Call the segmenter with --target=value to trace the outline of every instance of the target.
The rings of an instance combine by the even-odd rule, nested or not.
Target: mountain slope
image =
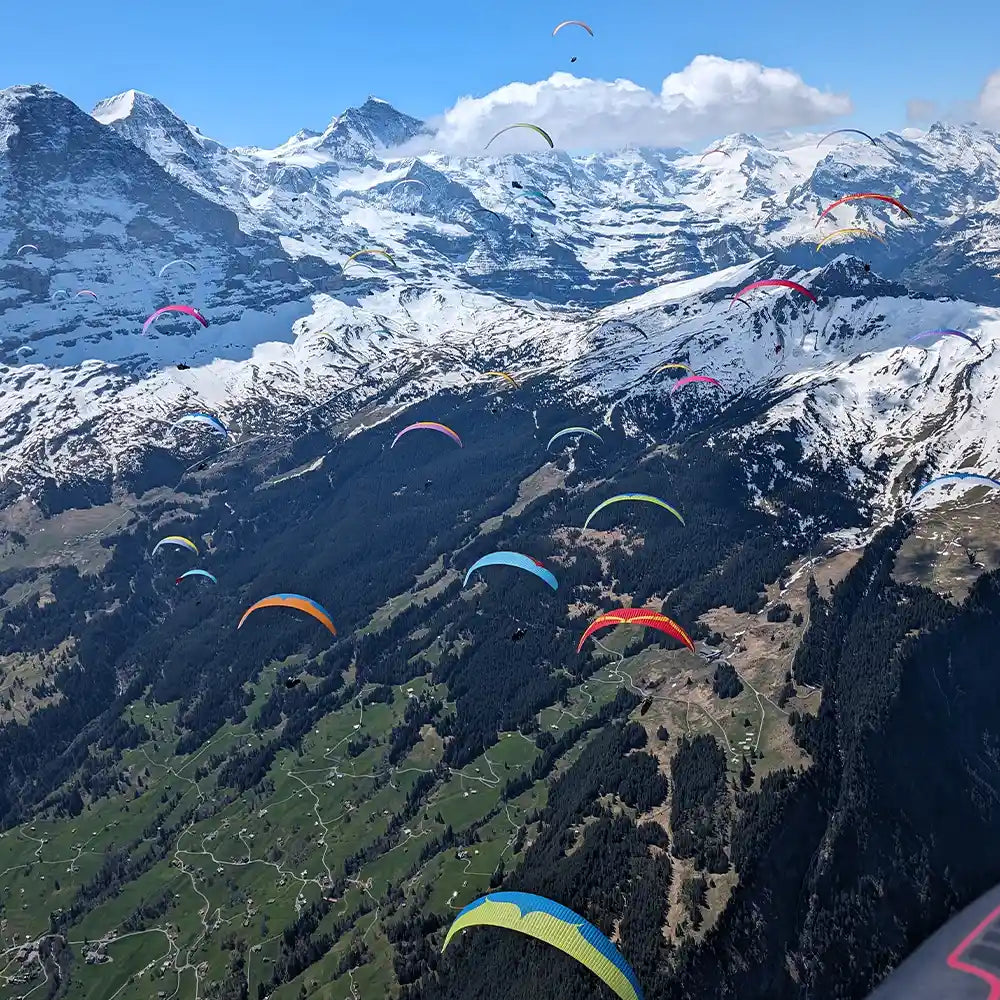
[[[930,492],[905,515],[914,488],[936,472],[1000,467],[995,419],[997,151],[990,132],[949,126],[818,149],[815,140],[727,136],[709,159],[676,150],[472,157],[411,154],[426,126],[373,98],[274,149],[225,149],[150,97],[130,90],[86,113],[38,85],[0,93],[0,311],[4,322],[0,663],[0,948],[8,957],[5,996],[46,988],[72,996],[325,996],[564,995],[600,987],[567,959],[486,933],[438,956],[443,928],[454,910],[496,884],[557,895],[617,938],[652,998],[739,995],[859,997],[939,919],[994,880],[997,784],[987,655],[999,639],[993,551],[973,552],[954,598],[951,551],[989,515],[982,493]],[[577,638],[595,612],[624,604],[662,607],[695,638],[694,653],[641,629],[616,630],[577,654]],[[500,567],[461,586],[467,566],[494,548],[531,553],[559,577],[557,592]],[[319,600],[333,614],[337,636],[278,608],[240,616],[266,593],[294,591]],[[583,533],[588,512],[620,491],[664,496],[685,518],[620,504]],[[817,226],[818,211],[847,190],[897,191],[913,219],[882,203],[853,201]],[[190,410],[211,410],[233,431],[226,442],[173,422]],[[814,248],[821,235],[845,225],[872,226],[884,240]],[[169,301],[195,303],[210,325],[169,315],[141,334],[144,317]],[[814,296],[763,288],[731,302],[745,284],[772,276],[803,283]],[[463,446],[434,433],[393,436],[418,419],[453,426]],[[601,438],[545,448],[567,424],[596,428]],[[200,552],[151,552],[161,536],[191,537]],[[906,345],[916,332],[966,329],[982,347],[952,336]],[[676,363],[719,380],[676,389]],[[940,824],[923,795],[936,788],[956,823]],[[198,564],[220,582],[180,578]]]

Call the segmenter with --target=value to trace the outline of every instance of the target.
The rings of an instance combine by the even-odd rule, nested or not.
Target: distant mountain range
[[[395,148],[427,133],[426,125],[374,97],[334,118],[322,132],[303,129],[275,149],[225,148],[148,95],[132,90],[100,102],[90,116],[45,86],[0,91],[0,293],[3,429],[0,474],[10,496],[80,489],[80,501],[141,479],[156,448],[193,462],[207,446],[196,434],[164,438],[169,422],[190,409],[211,409],[234,428],[237,443],[340,395],[344,403],[323,411],[339,420],[376,398],[401,405],[471,383],[483,369],[508,369],[592,401],[601,413],[625,398],[664,397],[665,386],[647,374],[659,361],[679,360],[723,382],[721,391],[689,388],[671,402],[677,410],[731,407],[735,400],[757,399],[768,415],[738,432],[750,438],[768,428],[789,428],[826,461],[838,461],[876,508],[903,494],[916,467],[1000,466],[1000,442],[990,419],[998,370],[993,348],[1000,308],[1000,152],[995,134],[974,128],[942,125],[881,136],[876,146],[857,136],[783,141],[773,150],[748,134],[727,136],[715,155],[646,149],[578,156],[555,152],[474,157],[398,156]],[[753,292],[746,308],[726,308],[728,297],[752,278],[791,276],[819,294],[819,305],[787,292]],[[974,330],[984,352],[955,339],[921,348],[901,346],[914,332],[945,326]],[[879,201],[854,201],[816,224],[822,206],[855,190],[898,193],[913,219]],[[169,314],[142,336],[142,321],[153,309],[170,301],[192,302],[210,319],[208,329]],[[816,249],[818,239],[840,227],[870,228],[880,239],[845,236]],[[341,269],[352,252],[367,248],[386,250],[392,259],[368,254]],[[543,192],[556,208],[522,196],[528,187]],[[615,318],[640,326],[646,337],[609,322]],[[178,257],[194,265],[161,270]]]

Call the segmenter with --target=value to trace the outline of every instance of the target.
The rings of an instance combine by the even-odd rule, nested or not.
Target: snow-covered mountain
[[[0,479],[10,495],[79,488],[86,497],[134,487],[157,448],[191,461],[211,447],[196,431],[167,430],[184,411],[209,408],[232,426],[237,442],[272,431],[308,410],[343,419],[378,397],[383,413],[446,389],[463,390],[488,369],[511,370],[642,434],[624,415],[656,398],[685,424],[718,413],[726,431],[765,446],[769,435],[791,431],[820,465],[836,464],[877,512],[908,491],[915,469],[1000,468],[1000,432],[994,430],[1000,325],[1000,148],[997,135],[971,127],[947,126],[880,136],[879,144],[728,136],[712,155],[649,148],[573,157],[561,151],[501,156],[398,155],[397,146],[432,140],[425,125],[374,98],[333,118],[324,131],[302,129],[276,149],[227,148],[186,123],[155,98],[133,91],[102,101],[90,115],[44,86],[0,90]],[[692,385],[671,399],[664,376],[649,373],[663,361],[679,361],[722,382],[721,390]],[[763,277],[793,278],[818,295],[817,305],[797,293],[760,291],[736,309],[728,299],[742,284]],[[141,333],[144,317],[168,301],[194,303],[210,321],[207,328],[174,313]],[[825,204],[859,190],[896,194],[913,217],[875,200],[849,202],[816,224]],[[909,335],[945,326],[971,332],[983,350],[957,338],[905,347]],[[839,227],[866,227],[880,238],[815,244]],[[723,418],[751,402],[755,419],[735,427]],[[542,192],[554,207],[524,192]]]

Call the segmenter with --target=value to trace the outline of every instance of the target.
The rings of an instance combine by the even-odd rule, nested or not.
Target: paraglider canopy
[[[519,388],[518,382],[508,373],[501,371],[487,371],[483,373],[484,377],[497,377],[502,378],[510,382],[515,388]]]
[[[706,383],[721,388],[721,383],[717,380],[711,377],[699,375],[688,375],[676,381],[670,389],[671,394],[686,385],[694,383]]]
[[[740,300],[743,295],[755,289],[762,287],[786,287],[799,293],[804,295],[816,303],[818,302],[815,295],[798,282],[784,279],[763,279],[751,283],[739,290],[732,298],[731,303]]]
[[[878,233],[872,230],[860,227],[846,227],[848,228],[839,229],[829,234],[817,243],[816,248],[817,251],[828,242],[839,236],[852,235],[856,235],[876,239],[888,246],[886,240]]]
[[[624,493],[608,498],[596,506],[588,516],[583,526],[584,530],[588,528],[592,519],[601,511],[610,505],[625,501],[632,502],[645,502],[658,506],[672,514],[684,525],[685,523],[683,516],[672,506],[660,498],[651,495],[638,493]]]
[[[495,892],[475,900],[460,911],[448,931],[442,949],[446,950],[453,936],[469,927],[487,925],[505,928],[536,938],[568,954],[598,977],[623,1000],[644,1000],[642,989],[632,968],[608,938],[581,916],[561,904],[541,896],[520,892]]]
[[[167,270],[173,266],[182,264],[188,266],[193,272],[197,273],[197,269],[193,263],[185,259],[175,259],[164,265],[159,271],[159,277],[162,277]]]
[[[828,139],[835,135],[841,134],[852,133],[862,136],[867,139],[873,145],[878,145],[877,140],[867,133],[859,129],[847,128],[843,128],[832,131],[820,139],[817,143],[817,148]]]
[[[457,433],[447,426],[440,423],[429,421],[420,421],[407,426],[397,433],[390,447],[393,448],[400,438],[411,431],[424,429],[437,431],[449,437],[453,440],[461,447],[463,447],[461,439]]]
[[[597,432],[585,427],[573,426],[558,430],[549,440],[546,446],[547,451],[555,441],[564,436],[573,435],[584,435],[594,438],[603,444],[603,440]]]
[[[316,602],[304,596],[295,594],[274,594],[258,601],[246,610],[237,625],[237,629],[241,628],[248,618],[257,610],[270,607],[283,607],[304,612],[317,620],[327,628],[330,633],[336,636],[336,630],[328,611]]]
[[[620,624],[635,624],[656,629],[682,642],[689,650],[694,651],[694,645],[687,633],[674,621],[661,613],[650,609],[632,608],[624,608],[601,615],[588,625],[578,644],[577,653],[581,651],[586,640],[598,630]]]
[[[170,545],[185,548],[197,555],[199,551],[195,543],[185,536],[172,535],[165,537],[156,543],[152,551],[153,556],[163,546]]]
[[[210,413],[200,412],[193,412],[182,416],[171,425],[172,429],[184,423],[198,423],[203,424],[215,432],[220,434],[225,437],[228,437],[229,431],[219,418]]]
[[[882,194],[867,192],[862,192],[845,196],[829,204],[821,213],[815,225],[818,226],[820,221],[831,211],[835,208],[850,201],[862,199],[871,199],[883,201],[894,206],[904,213],[907,217],[912,218],[912,212],[896,198]]]
[[[934,478],[917,490],[912,499],[915,499],[926,491],[937,486],[950,483],[961,482],[971,485],[979,485],[1000,488],[1000,480],[977,473],[959,471]]]
[[[346,271],[347,266],[361,256],[366,255],[380,255],[388,259],[393,268],[397,268],[398,266],[393,256],[386,251],[378,248],[368,248],[357,251],[349,256],[342,265],[342,271]]]
[[[547,132],[535,124],[529,123],[516,123],[502,129],[492,136],[483,149],[488,149],[492,142],[501,135],[513,129],[520,128],[524,128],[532,130],[538,134],[543,138],[550,148],[554,148],[554,142]]]
[[[198,321],[202,326],[207,328],[209,324],[207,319],[195,308],[189,305],[175,304],[172,304],[159,308],[149,315],[145,321],[142,328],[142,333],[145,334],[150,326],[163,314],[173,312],[184,314],[192,317]]]
[[[942,336],[952,336],[961,338],[976,346],[978,350],[982,353],[982,348],[979,342],[974,338],[968,334],[961,331],[949,329],[936,329],[922,332],[908,338],[907,344],[914,344],[916,341],[928,338]]]
[[[537,188],[523,188],[517,197],[527,197],[540,203],[547,205],[552,208],[556,207],[554,202],[550,198]]]
[[[558,584],[554,574],[535,560],[518,552],[498,551],[482,557],[469,568],[463,582],[463,587],[468,585],[469,579],[474,572],[487,566],[504,565],[521,569],[533,574],[550,586],[554,590],[558,590]]]
[[[553,38],[559,31],[568,26],[574,25],[583,28],[592,37],[595,35],[591,27],[587,24],[579,20],[568,20],[562,22],[555,27],[552,33]]]

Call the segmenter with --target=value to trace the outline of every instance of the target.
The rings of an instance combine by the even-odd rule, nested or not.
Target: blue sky
[[[975,98],[987,75],[1000,68],[1000,1],[954,0],[943,2],[850,0],[808,4],[786,0],[710,0],[683,4],[674,0],[512,0],[482,3],[471,0],[382,0],[377,4],[348,0],[169,0],[86,0],[7,0],[4,5],[0,86],[42,81],[88,110],[101,98],[132,87],[155,95],[206,133],[228,144],[276,145],[300,127],[322,128],[333,115],[373,93],[422,118],[441,113],[463,95],[482,95],[512,81],[535,82],[558,70],[609,80],[623,76],[656,92],[666,75],[681,70],[700,52],[792,69],[813,87],[851,95],[856,112],[839,122],[876,130],[903,127],[907,100],[928,97],[946,105]],[[571,17],[590,22],[596,38],[568,29],[552,39],[552,26]]]

